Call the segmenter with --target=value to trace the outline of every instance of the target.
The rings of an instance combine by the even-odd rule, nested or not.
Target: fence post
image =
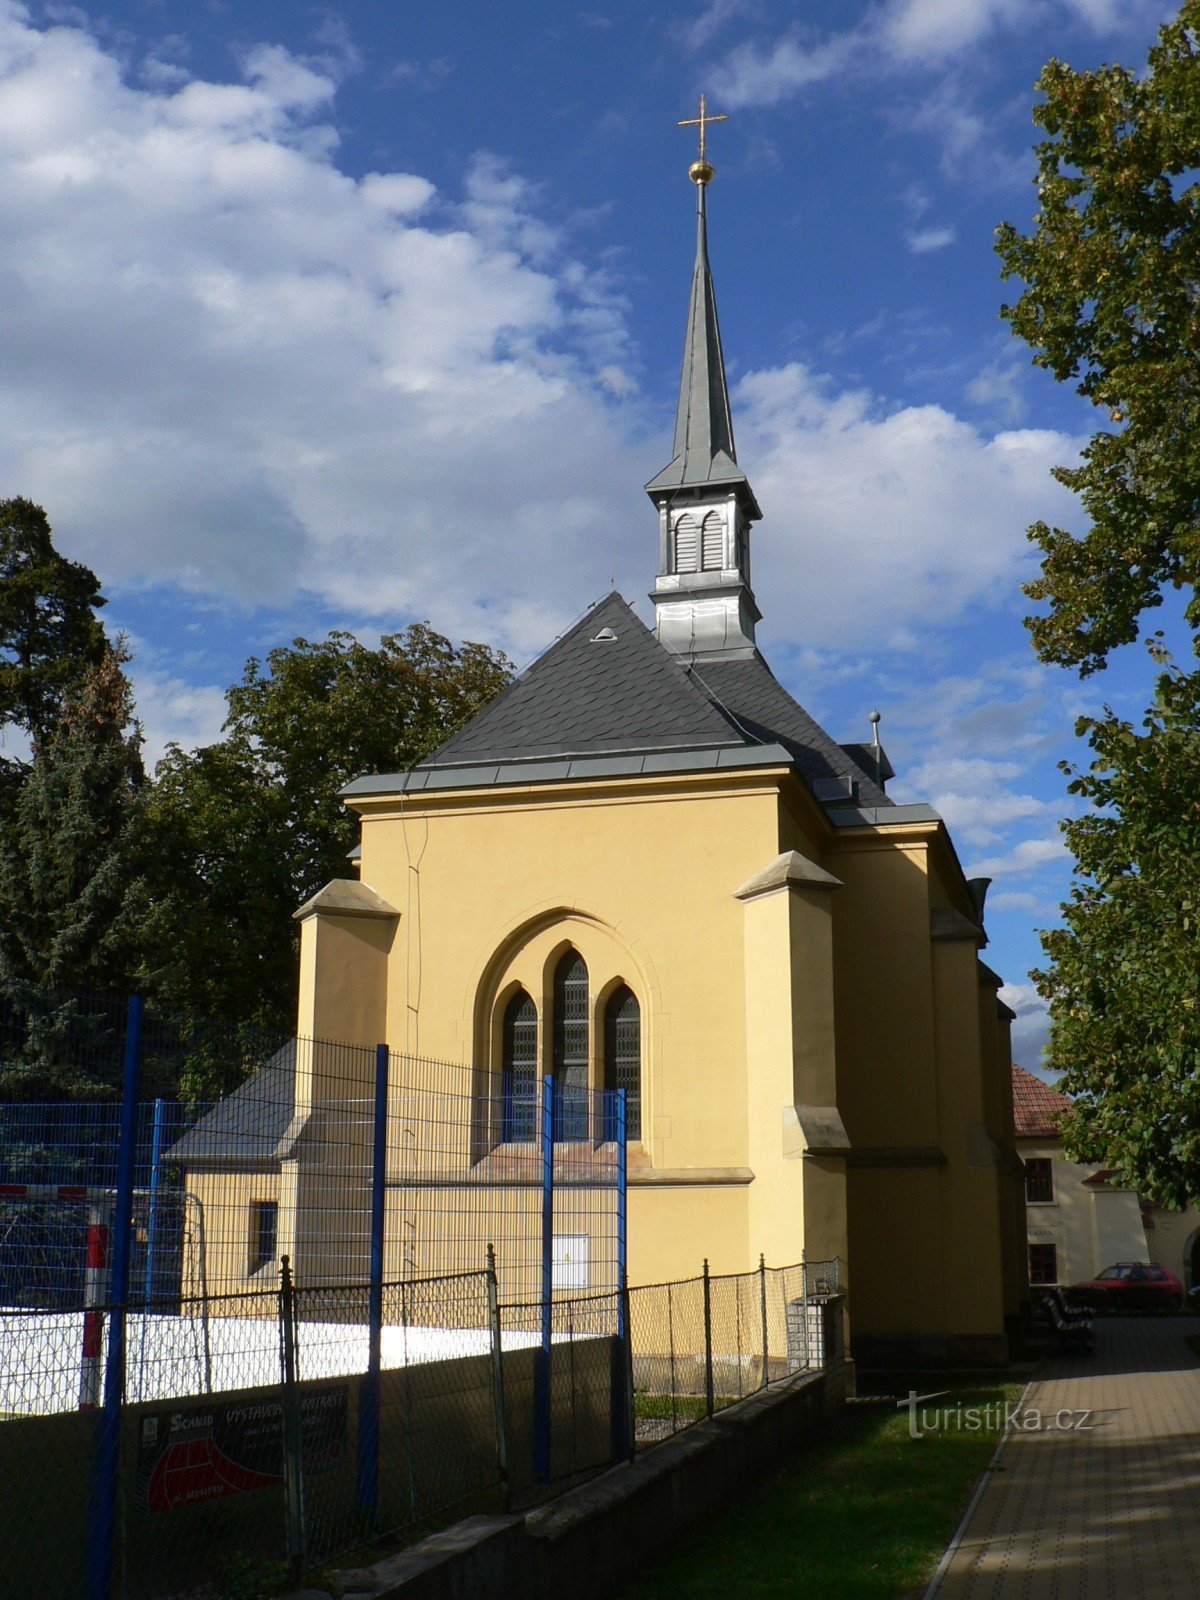
[[[549,1482],[551,1472],[551,1380],[553,1253],[554,1143],[554,1083],[552,1077],[546,1077],[543,1084],[542,1113],[542,1190],[540,1344],[536,1359],[535,1374],[534,1462],[536,1479],[541,1482]]]
[[[497,1446],[497,1461],[504,1511],[510,1509],[511,1497],[508,1464],[506,1406],[505,1402],[502,1334],[494,1244],[489,1242],[487,1249],[487,1290],[493,1382],[493,1397]]]
[[[768,1353],[768,1318],[765,1255],[760,1253],[759,1271],[762,1330],[762,1388],[767,1387],[769,1382]]]
[[[373,1519],[378,1509],[378,1479],[380,1436],[380,1390],[386,1200],[387,1126],[389,1051],[387,1044],[378,1044],[375,1054],[368,1306],[368,1348],[367,1369],[360,1384],[358,1442],[357,1499],[359,1508]]]
[[[289,1256],[284,1255],[281,1259],[280,1313],[283,1392],[282,1403],[284,1474],[288,1562],[292,1577],[298,1578],[306,1561],[306,1527],[303,1470],[302,1424],[297,1370],[294,1290]]]
[[[703,1263],[703,1304],[704,1314],[706,1414],[710,1419],[714,1414],[714,1390],[712,1346],[711,1301],[711,1287],[709,1261],[706,1256]]]
[[[144,1287],[144,1300],[148,1306],[154,1295],[159,1194],[163,1133],[164,1100],[160,1097],[155,1100],[154,1106],[147,1234],[147,1242]]]
[[[141,996],[129,999],[125,1032],[124,1079],[113,1231],[111,1294],[108,1347],[104,1373],[103,1405],[98,1417],[91,1492],[87,1573],[92,1600],[109,1600],[115,1564],[119,1491],[121,1421],[125,1378],[125,1310],[129,1286],[139,1080],[141,1063],[143,1012]]]
[[[801,1256],[802,1291],[802,1302],[804,1337],[804,1360],[806,1369],[811,1368],[810,1351],[811,1338],[809,1323],[808,1278],[806,1251],[802,1249]]]
[[[631,1312],[627,1264],[628,1233],[627,1222],[627,1091],[623,1087],[615,1092],[614,1130],[616,1139],[617,1172],[616,1221],[617,1272],[617,1339],[614,1349],[611,1406],[611,1453],[614,1460],[633,1458],[636,1442],[636,1421],[634,1399]]]
[[[86,1244],[83,1326],[79,1405],[81,1410],[96,1410],[102,1401],[104,1358],[104,1313],[102,1309],[107,1299],[110,1232],[107,1195],[89,1198]]]

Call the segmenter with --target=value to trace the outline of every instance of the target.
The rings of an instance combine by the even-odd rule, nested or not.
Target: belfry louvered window
[[[553,1060],[555,1137],[561,1140],[582,1140],[588,1138],[589,1070],[589,1008],[587,967],[576,951],[567,951],[557,966],[554,983],[553,1033]]]
[[[604,1051],[604,1088],[609,1091],[626,1090],[626,1139],[632,1141],[641,1139],[641,1059],[640,1008],[634,993],[623,984],[608,1000],[604,1015],[605,1046]],[[617,1132],[615,1110],[610,1110],[606,1137],[615,1139]]]
[[[674,521],[674,571],[678,573],[694,572],[697,568],[697,561],[699,549],[700,527],[698,518],[689,512],[680,514]]]
[[[502,1028],[502,1073],[501,1138],[503,1142],[529,1141],[535,1139],[537,1119],[537,1012],[532,998],[523,989],[513,996],[505,1010]]]
[[[721,570],[724,565],[724,521],[719,511],[711,511],[705,516],[702,526],[701,542],[702,550],[702,568],[706,571]]]

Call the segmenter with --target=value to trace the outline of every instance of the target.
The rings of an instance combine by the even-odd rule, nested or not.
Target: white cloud
[[[1009,598],[1032,563],[1024,528],[1042,514],[1069,526],[1075,512],[1070,495],[1049,479],[1052,465],[1074,458],[1078,443],[1050,430],[1008,430],[989,436],[936,404],[886,410],[864,391],[840,391],[799,363],[747,376],[735,391],[740,458],[754,463],[753,480],[764,511],[763,532],[755,535],[756,585],[770,600],[767,628],[785,618],[788,632],[814,646],[846,647],[849,641],[900,642],[907,627],[923,638],[932,616],[944,627],[972,603]]]
[[[1061,22],[1077,21],[1099,34],[1116,32],[1173,14],[1156,0],[1043,0],[888,0],[869,8],[850,27],[822,35],[793,25],[780,37],[765,41],[744,41],[733,49],[713,81],[714,86],[730,109],[777,104],[809,87],[848,71],[861,75],[926,67],[946,62],[998,32],[1044,27],[1050,11]],[[702,30],[693,40],[697,49],[707,43],[712,33]]]
[[[905,237],[910,251],[915,254],[926,254],[946,247],[955,242],[957,236],[954,224],[907,230]]]
[[[1004,357],[986,364],[966,386],[965,392],[968,400],[1010,424],[1020,421],[1025,412],[1024,386],[1026,367],[1017,360],[1010,357]]]
[[[904,773],[905,787],[927,798],[943,817],[955,837],[975,847],[994,845],[1012,823],[1033,817],[1056,814],[1057,806],[1007,787],[1024,772],[1019,762],[937,755]]]
[[[998,992],[1000,1000],[1017,1014],[1018,1018],[1042,1014],[1045,1010],[1045,1005],[1033,983],[1005,983]]]
[[[998,990],[999,999],[1017,1014],[1012,1026],[1012,1038],[1014,1058],[1021,1058],[1021,1064],[1034,1070],[1038,1069],[1049,1036],[1049,1020],[1047,1007],[1032,984],[1020,983],[1006,983]]]
[[[1056,834],[1052,836],[1024,839],[1003,854],[975,862],[968,867],[969,874],[997,878],[1005,876],[1022,876],[1034,872],[1049,863],[1056,862],[1066,863],[1069,859],[1062,835]]]
[[[264,45],[247,52],[242,83],[131,86],[117,61],[82,27],[35,28],[0,0],[0,340],[0,472],[6,485],[47,505],[64,546],[117,587],[164,583],[253,605],[313,592],[348,619],[389,626],[419,613],[449,632],[491,638],[525,659],[616,572],[637,593],[652,557],[652,516],[639,491],[665,445],[646,446],[624,306],[605,276],[583,268],[540,214],[537,191],[493,158],[480,157],[455,204],[418,173],[374,172],[355,182],[334,164],[336,71]],[[984,432],[936,405],[891,409],[793,365],[748,375],[737,392],[739,441],[767,515],[755,552],[770,628],[819,648],[843,649],[848,639],[919,640],[928,624],[1011,588],[1030,562],[1022,530],[1039,514],[1068,521],[1071,501],[1047,476],[1076,446],[1057,432]]]
[[[631,454],[612,396],[630,390],[623,314],[603,279],[584,270],[537,215],[537,196],[496,162],[480,158],[457,205],[417,173],[375,173],[357,183],[336,169],[332,72],[263,44],[246,52],[242,83],[131,84],[93,36],[79,26],[34,29],[19,8],[0,0],[0,341],[0,472],[6,485],[47,504],[64,546],[114,585],[167,582],[256,604],[308,590],[347,612],[389,623],[430,610],[448,631],[482,632],[522,653],[542,641],[580,594],[605,588],[610,560],[643,547],[645,456]]]
[[[1038,912],[1043,908],[1040,898],[1036,893],[1028,891],[1003,891],[997,894],[989,895],[987,910],[1001,912],[1005,911]]]
[[[141,666],[135,661],[129,670],[134,689],[138,714],[144,734],[143,758],[148,771],[152,771],[165,752],[167,744],[173,740],[188,750],[217,742],[227,711],[224,691],[215,685],[192,685],[162,669]]]
[[[858,42],[853,31],[816,41],[791,30],[786,36],[765,47],[747,42],[736,47],[715,74],[714,89],[722,104],[734,110],[747,106],[768,107],[790,98],[805,88],[826,81],[842,71],[853,54]]]

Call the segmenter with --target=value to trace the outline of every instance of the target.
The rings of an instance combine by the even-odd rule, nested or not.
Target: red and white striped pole
[[[103,1310],[97,1309],[103,1306],[107,1292],[109,1237],[108,1210],[109,1202],[107,1192],[80,1185],[32,1184],[0,1184],[0,1199],[88,1203],[87,1247],[84,1292],[83,1338],[80,1377],[79,1404],[81,1409],[95,1409],[102,1398],[103,1376]]]
[[[108,1275],[109,1227],[107,1219],[107,1204],[93,1199],[89,1205],[88,1216],[86,1264],[84,1287],[83,1340],[81,1362],[79,1407],[84,1410],[95,1409],[101,1402],[103,1383],[103,1336],[104,1316],[99,1307],[104,1304]]]

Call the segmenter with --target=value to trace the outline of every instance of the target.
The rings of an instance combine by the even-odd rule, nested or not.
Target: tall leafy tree
[[[456,645],[421,623],[368,647],[344,631],[320,641],[297,640],[247,664],[242,680],[230,689],[223,741],[192,753],[172,745],[158,769],[151,810],[158,883],[155,986],[178,1007],[261,1027],[287,1027],[294,1022],[297,953],[291,912],[329,879],[348,875],[347,854],[357,839],[357,822],[338,796],[345,783],[364,772],[403,770],[421,759],[486,704],[508,680],[511,668],[503,655],[482,644]]]
[[[128,658],[121,645],[106,647],[63,705],[53,731],[41,741],[0,836],[0,998],[32,1022],[23,1050],[5,1051],[0,1066],[0,1096],[51,1097],[106,1089],[118,1058],[111,1049],[96,1054],[96,1075],[70,1041],[78,1043],[80,1022],[88,1008],[78,1001],[79,992],[129,992],[139,968],[147,903],[143,826],[145,795],[140,733],[124,668]]]
[[[1028,622],[1040,657],[1087,675],[1103,669],[1115,648],[1134,641],[1170,589],[1181,591],[1193,636],[1200,635],[1200,25],[1200,0],[1189,0],[1162,31],[1144,72],[1113,65],[1082,73],[1051,60],[1039,80],[1038,210],[1029,234],[1005,223],[997,242],[1005,276],[1024,281],[1024,293],[1003,312],[1041,365],[1093,403],[1102,417],[1077,466],[1058,468],[1057,477],[1080,497],[1091,524],[1081,537],[1040,522],[1029,531],[1042,556],[1041,573],[1026,592],[1046,607]],[[1148,641],[1158,669],[1150,708],[1139,726],[1106,712],[1077,724],[1092,753],[1084,770],[1069,769],[1072,791],[1090,803],[1087,814],[1063,825],[1078,867],[1063,927],[1042,936],[1048,963],[1035,977],[1051,1014],[1050,1062],[1076,1099],[1065,1142],[1079,1158],[1108,1160],[1131,1184],[1175,1204],[1200,1194],[1200,815],[1200,673],[1174,665],[1157,635]]]
[[[105,633],[95,613],[104,603],[98,579],[87,567],[63,557],[54,547],[49,522],[42,508],[23,498],[0,500],[0,729],[19,730],[35,748],[48,740],[65,699],[87,670],[100,664],[106,647]],[[14,762],[9,755],[10,777]]]

